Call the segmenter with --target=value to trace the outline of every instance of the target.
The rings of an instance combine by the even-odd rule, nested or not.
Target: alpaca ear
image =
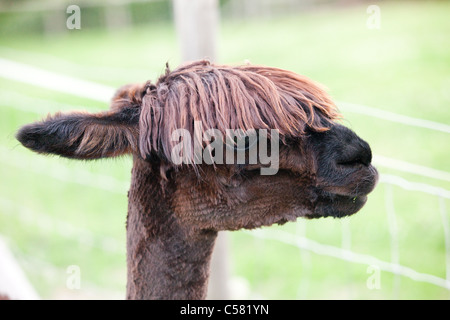
[[[54,154],[69,158],[80,159],[95,159],[107,157],[114,157],[129,153],[136,152],[137,148],[138,132],[139,109],[130,107],[121,109],[94,114],[79,112],[74,112],[65,114],[59,113],[42,121],[29,124],[22,127],[17,133],[16,138],[26,147],[36,152],[46,154]]]

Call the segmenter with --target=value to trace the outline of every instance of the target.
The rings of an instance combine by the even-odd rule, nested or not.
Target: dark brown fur
[[[353,214],[364,205],[377,180],[377,171],[371,164],[372,155],[369,145],[350,130],[335,122],[339,117],[336,107],[324,90],[307,78],[285,70],[259,66],[215,66],[203,60],[180,67],[173,71],[168,70],[155,84],[127,85],[118,90],[108,111],[96,114],[80,113],[57,114],[42,121],[24,126],[17,134],[18,140],[25,146],[39,153],[51,153],[78,159],[93,159],[130,154],[134,156],[127,222],[127,250],[128,272],[127,299],[201,299],[206,297],[209,263],[217,232],[223,230],[250,229],[294,220],[298,218],[340,217]],[[204,130],[215,128],[225,134],[226,129],[278,129],[280,133],[279,157],[277,163],[279,170],[276,175],[260,175],[261,163],[233,165],[175,165],[169,161],[174,142],[169,138],[173,130],[183,128],[194,134],[194,121],[200,121]]]

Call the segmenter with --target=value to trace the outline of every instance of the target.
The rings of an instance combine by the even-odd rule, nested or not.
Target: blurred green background
[[[343,122],[371,144],[374,154],[434,169],[431,177],[419,170],[410,172],[381,163],[378,167],[381,174],[399,177],[424,189],[442,192],[441,197],[422,190],[410,190],[382,181],[370,196],[367,204],[357,215],[341,220],[334,219],[304,220],[255,232],[229,232],[232,297],[275,299],[450,299],[450,293],[450,247],[450,200],[444,196],[450,193],[449,132],[417,127],[354,112],[342,103]],[[450,3],[446,1],[389,2],[385,1],[221,1],[217,61],[223,64],[239,64],[245,61],[288,69],[307,76],[325,85],[335,100],[373,107],[380,110],[450,126]],[[125,158],[88,162],[80,162],[36,155],[22,147],[13,137],[20,125],[38,120],[50,112],[79,109],[94,111],[108,109],[107,104],[0,77],[0,235],[6,240],[41,298],[47,299],[124,298],[126,280],[125,223],[131,159]],[[115,8],[128,13],[118,24],[110,23],[105,12],[108,2],[26,1],[0,1],[0,58],[114,87],[129,83],[156,79],[164,70],[166,61],[175,68],[181,60],[170,1],[127,1]],[[81,10],[81,30],[68,30],[65,25],[67,5],[79,3]],[[67,268],[76,264],[81,270],[81,290],[67,289]],[[380,10],[380,29],[368,28],[368,5],[377,5]],[[402,267],[398,274],[384,270],[381,262]],[[371,286],[375,269],[379,267],[379,286]],[[304,242],[286,241],[292,236]],[[420,281],[425,277],[440,284]],[[418,274],[426,276],[413,279]]]

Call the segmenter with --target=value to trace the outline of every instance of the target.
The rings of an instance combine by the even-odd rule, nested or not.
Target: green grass
[[[126,279],[125,240],[126,194],[131,168],[130,158],[90,162],[78,162],[32,154],[13,140],[18,127],[60,109],[98,110],[108,108],[104,104],[43,89],[0,78],[0,234],[6,237],[23,264],[28,276],[43,298],[123,297]],[[223,21],[219,38],[219,62],[224,63],[241,63],[247,59],[254,63],[286,68],[308,76],[326,85],[335,100],[362,104],[414,117],[450,124],[450,39],[449,2],[415,3],[408,4],[381,3],[381,30],[366,29],[367,14],[364,6],[297,14],[269,19],[242,21]],[[368,266],[317,254],[272,240],[259,240],[244,232],[229,233],[231,240],[231,259],[233,276],[247,279],[252,297],[276,299],[450,299],[450,290],[381,271],[381,288],[372,290],[367,287]],[[167,60],[174,68],[180,61],[174,29],[170,24],[159,24],[111,33],[86,29],[52,37],[13,36],[0,39],[0,57],[30,64],[54,71],[113,86],[154,79],[163,72]],[[322,244],[341,247],[344,231],[350,229],[350,249],[355,252],[370,255],[387,262],[391,261],[391,238],[387,219],[388,193],[393,192],[400,263],[417,271],[445,278],[445,242],[438,197],[381,184],[370,196],[367,204],[360,212],[344,221],[328,219],[308,221],[303,220],[270,230],[295,233],[301,228],[307,237]],[[345,123],[371,144],[374,153],[450,172],[448,134],[344,112]],[[450,190],[448,182],[378,167],[382,173],[396,174],[411,181],[425,183]],[[68,290],[66,285],[68,265],[79,265],[82,272],[82,290]],[[99,176],[113,177],[118,186],[100,184]],[[83,185],[83,175],[87,173],[93,176],[95,186]],[[444,200],[449,216],[450,201]]]

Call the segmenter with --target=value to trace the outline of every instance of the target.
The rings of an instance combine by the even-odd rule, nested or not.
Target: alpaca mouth
[[[324,194],[320,199],[316,206],[313,214],[310,218],[325,217],[332,217],[339,218],[352,215],[359,211],[367,202],[367,194],[362,194],[357,196],[351,195],[352,196],[347,196],[335,194]]]
[[[352,215],[358,212],[367,202],[367,196],[375,187],[378,181],[378,173],[375,167],[370,166],[362,171],[366,174],[361,175],[361,171],[356,174],[358,183],[348,183],[351,185],[355,185],[355,187],[348,188],[336,187],[323,188],[316,203],[314,211],[310,216],[311,218],[326,217],[332,217],[339,218]]]

